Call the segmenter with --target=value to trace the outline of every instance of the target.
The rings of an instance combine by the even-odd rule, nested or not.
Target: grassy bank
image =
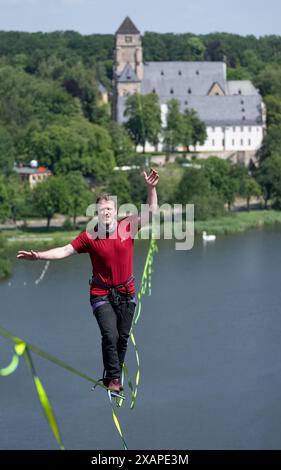
[[[195,233],[197,234],[205,231],[209,233],[220,234],[234,233],[242,232],[251,228],[260,227],[273,224],[281,224],[281,211],[269,210],[253,210],[255,211],[243,212],[235,212],[225,216],[218,218],[209,219],[205,221],[195,221]]]
[[[198,234],[205,230],[209,233],[222,234],[241,232],[253,228],[276,223],[281,224],[281,211],[267,210],[257,210],[248,212],[237,212],[218,218],[209,219],[205,221],[195,221],[195,233]],[[72,230],[52,229],[48,231],[44,229],[31,231],[13,230],[5,230],[2,232],[8,242],[9,251],[14,251],[18,249],[24,249],[28,250],[33,249],[48,249],[57,246],[61,246],[68,243],[75,238],[81,229],[77,230]]]

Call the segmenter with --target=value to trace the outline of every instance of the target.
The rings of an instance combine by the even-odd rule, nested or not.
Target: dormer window
[[[131,43],[132,41],[132,36],[130,36],[126,35],[125,38],[125,42],[127,43]]]
[[[246,120],[246,117],[244,116],[243,115],[242,120]]]

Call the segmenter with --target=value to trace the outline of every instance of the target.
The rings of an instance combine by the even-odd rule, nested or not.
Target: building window
[[[241,100],[241,104],[243,105],[244,104],[244,100]]]
[[[132,41],[132,36],[125,36],[125,42],[127,43],[131,43]]]
[[[182,75],[182,73],[180,69],[178,72],[178,75]]]
[[[192,89],[188,88],[188,94],[191,94],[191,90]]]
[[[257,132],[259,132],[260,128],[258,126],[257,128]]]
[[[235,140],[233,138],[232,140],[232,146],[236,145],[235,144]]]
[[[242,131],[243,133],[243,129],[244,129],[242,125],[240,128],[241,133]]]
[[[250,127],[248,127],[248,131],[251,132],[252,130],[252,128]]]
[[[243,115],[242,120],[246,120],[246,117],[244,116]]]
[[[164,71],[162,69],[161,73],[162,77],[164,75]]]
[[[245,108],[242,108],[241,111],[244,112],[245,112]]]
[[[156,93],[155,87],[154,89],[153,87],[152,93]]]
[[[236,129],[234,125],[232,128],[232,129],[234,133]]]
[[[199,70],[196,70],[196,74],[199,75]]]
[[[174,92],[174,91],[171,87],[170,92],[172,95]]]
[[[212,131],[215,132],[215,127],[212,127]]]
[[[241,94],[242,93],[240,88],[239,90],[238,88],[238,94]]]
[[[248,142],[249,147],[251,144],[251,139],[249,137]]]
[[[240,139],[240,145],[243,145],[243,139]]]
[[[222,146],[226,145],[225,144],[225,140],[223,138],[222,140]]]
[[[184,102],[185,105],[188,105],[188,101],[186,99]]]
[[[212,145],[215,146],[215,139],[212,139]]]

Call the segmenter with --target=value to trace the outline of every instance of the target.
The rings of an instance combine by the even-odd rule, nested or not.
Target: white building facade
[[[163,62],[142,62],[141,34],[128,16],[116,32],[116,43],[113,88],[113,118],[118,122],[123,123],[127,121],[124,115],[127,96],[136,92],[143,94],[156,93],[159,97],[161,112],[162,128],[166,127],[168,107],[167,102],[171,99],[177,99],[180,104],[180,109],[182,113],[186,108],[195,110],[198,116],[206,125],[207,137],[203,145],[199,144],[194,147],[190,146],[190,152],[196,152],[203,157],[215,153],[227,158],[235,154],[244,154],[245,163],[254,156],[261,145],[265,131],[266,115],[266,109],[259,92],[249,80],[242,80],[228,81],[226,75],[226,64],[222,62],[189,62],[185,61]],[[146,151],[156,151],[155,147],[147,142]],[[160,140],[157,151],[165,151],[162,139]],[[142,151],[142,147],[138,146],[137,150]]]

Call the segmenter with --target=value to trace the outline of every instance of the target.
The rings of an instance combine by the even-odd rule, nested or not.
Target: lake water
[[[144,297],[141,318],[134,330],[141,361],[141,377],[135,410],[129,410],[129,390],[127,385],[125,392],[128,398],[117,412],[129,449],[281,449],[281,288],[281,228],[277,226],[233,235],[218,236],[216,242],[203,245],[201,238],[196,239],[191,251],[175,251],[173,241],[157,241],[159,251],[155,256],[152,284],[152,297]],[[35,284],[44,266],[44,262],[15,261],[13,276],[9,281],[0,283],[1,313],[0,325],[17,335],[95,378],[100,378],[102,373],[100,333],[89,303],[87,282],[92,269],[87,253],[51,262],[42,282]],[[112,420],[110,407],[106,393],[99,388],[92,392],[92,384],[33,354],[35,366],[54,408],[66,449],[121,449],[122,445]],[[57,444],[42,413],[30,372],[22,359],[16,372],[7,378],[0,378],[0,449],[58,449]],[[135,241],[135,273],[139,282],[148,246],[148,241]],[[5,367],[11,358],[13,343],[0,337],[0,367]],[[133,377],[136,370],[133,346],[129,343],[126,361]]]

